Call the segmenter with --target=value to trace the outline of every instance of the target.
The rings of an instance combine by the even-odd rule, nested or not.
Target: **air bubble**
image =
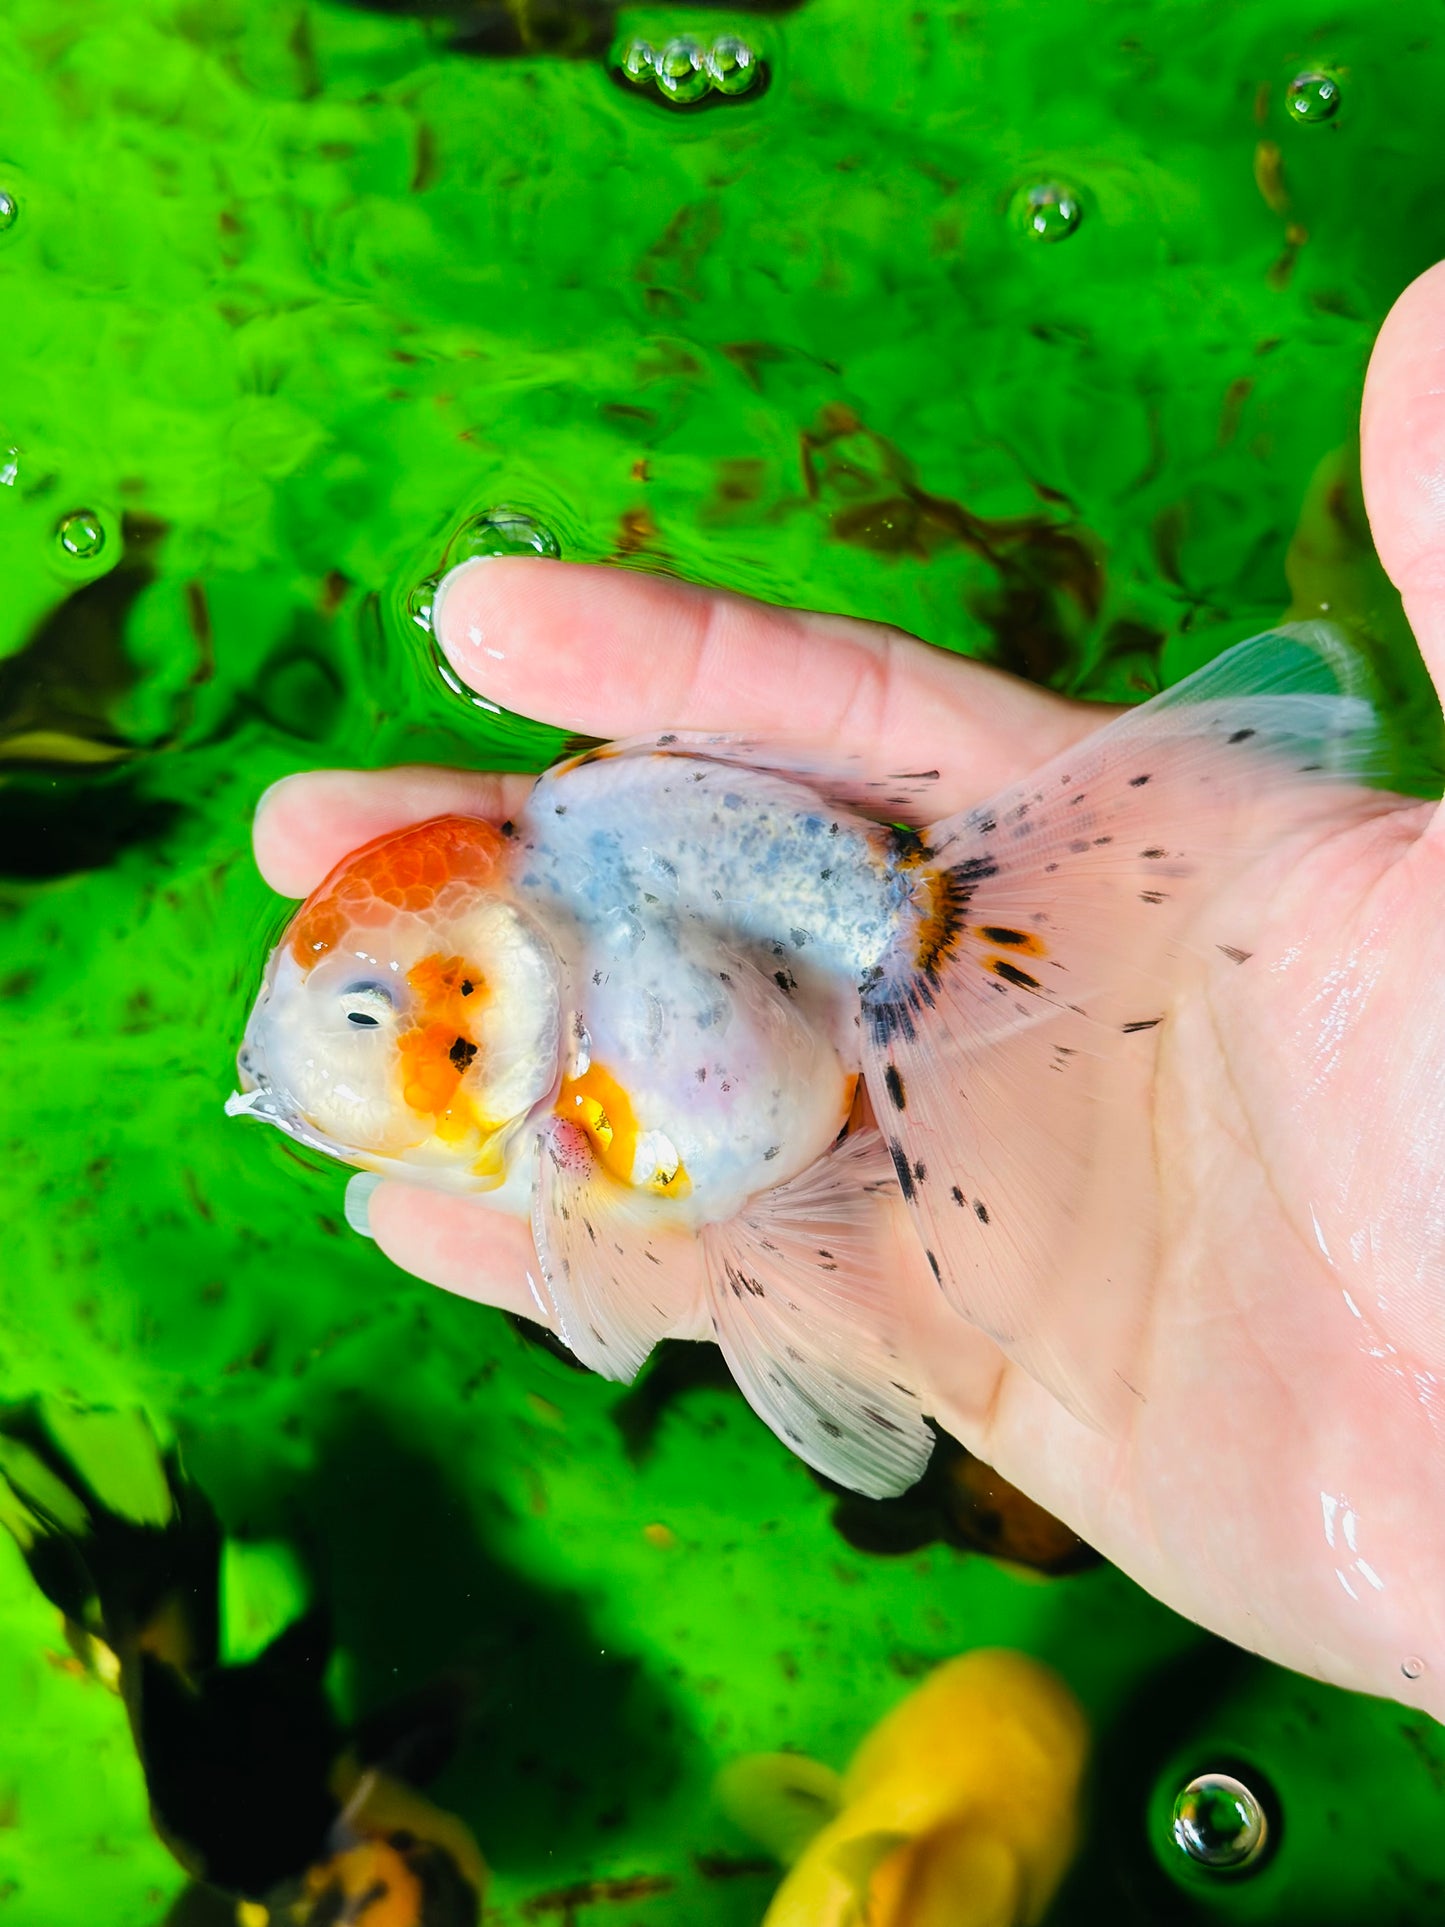
[[[1077,192],[1055,180],[1022,189],[1015,202],[1015,218],[1025,233],[1034,239],[1045,242],[1056,242],[1068,237],[1077,229],[1083,214]]]
[[[1422,1677],[1426,1670],[1425,1661],[1421,1658],[1413,1655],[1406,1658],[1401,1665],[1401,1671],[1406,1680],[1415,1681]]]
[[[411,622],[424,631],[430,632],[436,590],[439,580],[438,576],[429,576],[412,589],[406,600],[406,611]]]
[[[711,84],[706,57],[699,42],[689,36],[678,36],[667,43],[657,56],[655,68],[657,88],[668,100],[681,105],[691,104],[707,93]]]
[[[1172,1831],[1175,1844],[1192,1862],[1215,1871],[1239,1871],[1259,1859],[1267,1844],[1268,1826],[1264,1808],[1257,1796],[1243,1782],[1223,1773],[1211,1773],[1193,1778],[1178,1795],[1173,1806]]]
[[[535,555],[557,560],[561,554],[561,546],[555,535],[539,520],[523,509],[499,505],[477,517],[463,527],[450,546],[447,559],[450,568],[469,558]]]
[[[96,559],[106,546],[106,530],[102,517],[87,508],[68,513],[58,524],[55,532],[58,545],[67,557],[86,561]]]
[[[651,84],[656,78],[657,53],[654,47],[645,39],[635,38],[626,44],[617,60],[617,69],[629,82],[639,86]]]
[[[706,47],[692,35],[675,35],[659,49],[641,36],[633,36],[615,47],[611,60],[617,77],[639,91],[654,86],[666,104],[676,107],[696,106],[710,94],[722,103],[759,91],[768,73],[759,51],[739,34],[727,33],[718,36]]]
[[[714,41],[706,56],[706,66],[712,88],[725,96],[736,97],[750,90],[759,78],[760,63],[757,54],[749,44],[736,35],[722,35]]]
[[[20,208],[16,197],[6,189],[0,188],[0,233],[8,232],[15,224],[19,216]]]
[[[1340,87],[1337,77],[1325,71],[1312,71],[1299,74],[1290,82],[1286,91],[1286,105],[1290,118],[1306,124],[1317,124],[1331,119],[1340,105]]]

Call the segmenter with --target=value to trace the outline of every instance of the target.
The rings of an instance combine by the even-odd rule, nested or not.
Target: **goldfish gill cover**
[[[1329,14],[1295,0],[998,0],[969,8],[811,0],[759,10],[468,0],[433,10],[228,0],[10,0],[0,41],[0,566],[0,1008],[5,1030],[1,1398],[149,1412],[261,1586],[263,1631],[313,1589],[332,1614],[326,1686],[340,1721],[361,1720],[450,1670],[467,1677],[474,1710],[430,1797],[469,1822],[494,1869],[488,1919],[649,1927],[757,1923],[778,1876],[714,1803],[714,1774],[737,1755],[789,1746],[841,1768],[865,1732],[934,1663],[978,1643],[1014,1645],[1051,1662],[1081,1696],[1097,1745],[1087,1843],[1051,1921],[1420,1922],[1445,1892],[1445,1740],[1425,1718],[1302,1681],[1219,1646],[1101,1566],[1041,1581],[909,1516],[847,1516],[705,1365],[671,1353],[631,1392],[577,1374],[501,1319],[402,1276],[342,1225],[343,1175],[221,1115],[258,954],[281,916],[250,865],[246,822],[264,784],[312,764],[436,760],[537,768],[558,738],[448,688],[415,617],[447,556],[518,542],[872,618],[1090,696],[1136,696],[1281,615],[1331,608],[1372,651],[1401,717],[1428,709],[1407,629],[1367,543],[1352,442],[1366,352],[1393,295],[1445,249],[1432,102],[1445,88],[1445,24],[1393,0],[1350,0]],[[143,1927],[212,1917],[153,1833],[122,1707],[72,1652],[11,1539],[0,1534],[0,1924]],[[1253,1879],[1209,1879],[1168,1846],[1169,1806],[1193,1774],[1252,1771],[1282,1815],[1274,1854]],[[736,37],[697,102],[689,56],[674,57],[671,100],[629,47]]]

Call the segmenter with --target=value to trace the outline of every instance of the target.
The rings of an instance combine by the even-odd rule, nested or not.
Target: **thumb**
[[[1445,262],[1420,275],[1396,301],[1376,340],[1366,380],[1362,416],[1362,474],[1371,530],[1381,561],[1400,593],[1438,696],[1445,688]]]

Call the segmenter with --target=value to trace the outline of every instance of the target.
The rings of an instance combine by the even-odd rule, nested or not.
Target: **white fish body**
[[[1112,1167],[1098,1104],[1155,1049],[1181,956],[1218,936],[1189,929],[1221,871],[1320,809],[1376,757],[1372,710],[1350,687],[1352,664],[1326,631],[1298,628],[1260,637],[1116,722],[1003,796],[916,835],[876,823],[852,806],[869,793],[805,766],[781,771],[767,747],[672,733],[575,757],[540,778],[522,815],[502,830],[457,817],[397,832],[348,858],[309,898],[272,956],[241,1055],[245,1109],[353,1164],[531,1211],[544,1289],[560,1333],[582,1360],[610,1376],[630,1378],[660,1336],[712,1331],[753,1407],[811,1464],[861,1491],[898,1491],[920,1473],[931,1445],[880,1232],[880,1190],[901,1190],[948,1300],[1074,1408],[1105,1424],[1131,1333],[1108,1331],[1118,1356],[1096,1383],[1068,1354],[1057,1283],[1107,1322],[1109,1279],[1075,1275],[1107,1211],[1150,1208],[1148,1175]],[[848,1129],[860,1075],[883,1134]]]

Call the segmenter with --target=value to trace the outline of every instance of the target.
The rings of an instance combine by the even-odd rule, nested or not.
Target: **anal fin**
[[[734,1219],[703,1230],[713,1331],[742,1392],[758,1415],[808,1464],[839,1483],[873,1497],[897,1494],[922,1476],[933,1440],[898,1342],[878,1199],[869,1188],[889,1172],[877,1134],[864,1131],[845,1141],[790,1183],[750,1200]]]

